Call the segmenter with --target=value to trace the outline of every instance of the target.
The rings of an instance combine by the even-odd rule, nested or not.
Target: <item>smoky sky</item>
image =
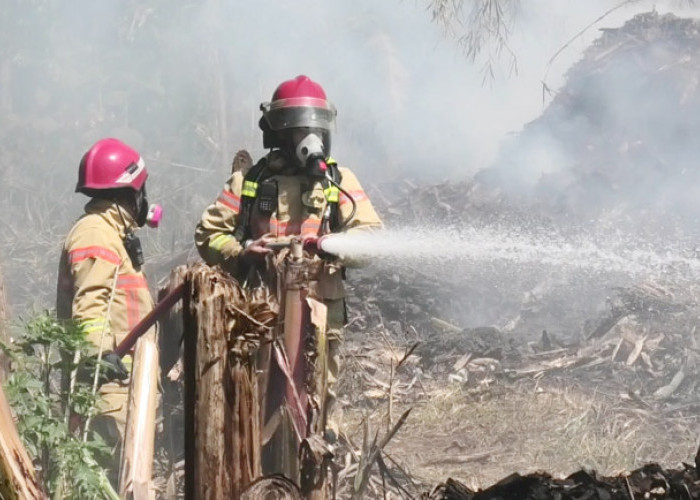
[[[550,58],[582,29],[615,4],[600,0],[591,2],[534,0],[520,3],[511,20],[509,46],[517,60],[518,73],[510,73],[508,58],[494,61],[495,78],[484,80],[484,57],[469,62],[456,40],[446,37],[432,20],[427,2],[412,0],[329,2],[320,0],[235,2],[209,1],[84,2],[69,0],[61,2],[3,2],[0,96],[2,143],[2,258],[10,301],[20,309],[32,304],[51,305],[61,240],[87,200],[74,192],[78,163],[84,151],[100,137],[115,136],[135,146],[147,160],[151,201],[161,202],[167,211],[161,229],[143,233],[149,259],[192,249],[192,227],[206,205],[214,199],[230,170],[230,156],[243,147],[257,157],[264,153],[258,123],[260,102],[268,100],[278,83],[303,73],[322,84],[339,111],[332,156],[353,169],[365,186],[408,179],[424,183],[466,179],[494,161],[503,142],[540,115],[552,99],[542,93],[542,81],[555,90],[565,83],[564,74],[598,34],[597,27],[618,26],[634,14],[653,8],[674,10],[685,16],[695,11],[666,2],[637,2],[610,15],[573,42],[548,66]],[[532,167],[534,176],[540,168],[555,168],[545,162]],[[158,280],[166,273],[166,265],[156,272]]]
[[[565,48],[549,68],[547,61],[577,33],[614,5],[614,1],[558,2],[540,0],[522,3],[510,20],[509,47],[517,61],[518,73],[511,73],[508,55],[495,60],[495,78],[484,80],[484,57],[470,63],[456,42],[446,37],[431,19],[426,3],[413,0],[338,2],[307,0],[288,4],[272,1],[250,2],[143,2],[137,7],[118,2],[64,2],[53,20],[53,30],[61,30],[41,52],[52,58],[54,74],[69,71],[100,74],[103,96],[94,88],[71,89],[69,80],[62,89],[52,89],[50,83],[27,97],[36,103],[45,95],[61,100],[60,90],[71,93],[72,117],[84,120],[85,138],[75,147],[79,151],[104,132],[120,132],[119,128],[88,133],[98,100],[115,114],[126,113],[119,100],[128,101],[129,124],[148,114],[129,138],[147,154],[166,147],[153,139],[155,132],[187,119],[204,122],[220,103],[226,107],[227,137],[215,139],[217,147],[230,152],[243,147],[259,155],[263,152],[257,124],[259,102],[269,99],[278,82],[305,73],[322,84],[339,111],[337,131],[334,138],[334,154],[364,177],[389,180],[401,175],[432,177],[467,177],[492,161],[504,136],[518,132],[523,124],[539,116],[551,98],[542,96],[542,80],[555,91],[563,82],[563,74],[597,35],[597,27],[617,26],[636,12],[664,7],[664,3],[639,2],[614,12]],[[202,103],[218,93],[217,71],[221,71],[223,102]],[[132,98],[136,80],[153,90]],[[204,137],[217,131],[198,129]],[[75,49],[92,44],[93,51]],[[171,148],[160,153],[174,156]]]

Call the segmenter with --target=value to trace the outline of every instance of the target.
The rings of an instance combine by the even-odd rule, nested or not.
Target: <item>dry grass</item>
[[[666,467],[678,467],[681,461],[690,461],[698,445],[697,429],[700,419],[694,416],[664,419],[652,412],[635,408],[612,395],[605,395],[564,380],[527,380],[513,384],[495,383],[477,388],[468,388],[461,384],[434,379],[422,381],[425,391],[418,401],[410,404],[394,399],[393,412],[395,416],[408,406],[415,406],[408,421],[385,450],[420,483],[431,485],[453,477],[472,487],[486,487],[515,472],[523,474],[539,470],[558,476],[566,476],[582,468],[593,469],[604,475],[612,475],[637,468],[646,463],[657,462]],[[359,401],[344,410],[344,428],[349,435],[359,435],[362,420],[369,419],[376,427],[386,423],[388,402],[386,398],[382,401]]]

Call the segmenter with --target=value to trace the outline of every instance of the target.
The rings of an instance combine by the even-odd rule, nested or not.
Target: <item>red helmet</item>
[[[97,142],[84,154],[79,167],[79,178],[76,188],[76,192],[92,195],[94,191],[126,188],[130,188],[138,192],[143,186],[148,176],[144,162],[139,153],[119,140],[111,138],[106,138]]]
[[[273,94],[271,102],[265,102],[260,105],[263,116],[260,122],[260,126],[264,133],[264,147],[281,147],[278,132],[288,129],[303,127],[317,129],[325,136],[324,143],[328,142],[325,147],[330,147],[330,133],[334,126],[337,111],[333,104],[328,100],[322,87],[305,75],[300,75],[293,79],[285,81],[279,85]]]

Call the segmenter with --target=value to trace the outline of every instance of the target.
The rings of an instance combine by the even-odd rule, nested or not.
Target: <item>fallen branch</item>
[[[354,482],[351,500],[357,500],[363,497],[363,493],[369,481],[369,472],[379,454],[403,425],[413,408],[408,408],[401,416],[377,446],[376,441],[376,436],[371,445],[363,450],[362,456],[365,457],[365,461],[361,460],[361,464]]]
[[[488,450],[468,455],[462,455],[450,456],[439,459],[433,459],[428,463],[422,464],[426,466],[431,465],[462,464],[482,461],[489,458],[497,452],[497,450]]]

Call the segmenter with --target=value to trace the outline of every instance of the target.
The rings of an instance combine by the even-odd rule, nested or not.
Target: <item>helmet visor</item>
[[[312,105],[308,105],[293,103],[290,104],[290,99],[261,104],[261,109],[266,120],[273,131],[278,131],[290,128],[306,127],[307,128],[315,128],[330,131],[334,129],[336,110],[334,106],[326,101],[320,100]]]

